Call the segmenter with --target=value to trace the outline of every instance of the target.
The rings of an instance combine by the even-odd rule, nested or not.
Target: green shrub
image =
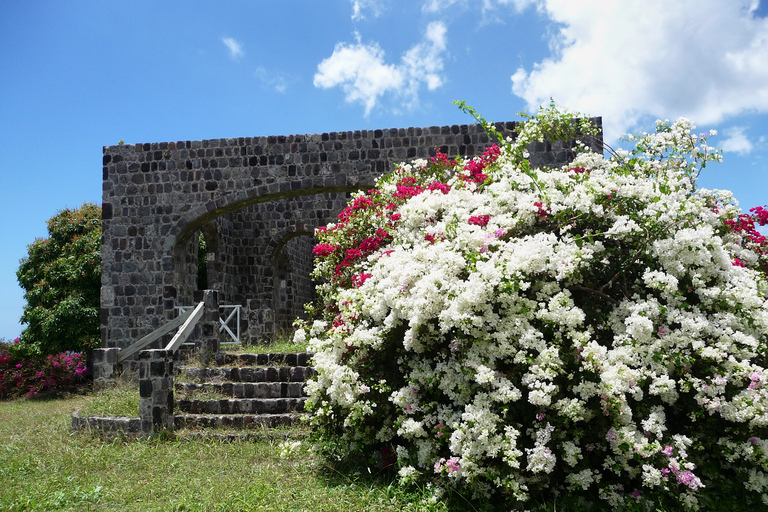
[[[0,344],[0,399],[6,399],[20,397],[34,397],[50,391],[63,391],[72,389],[86,378],[85,354],[81,353],[69,352],[45,356],[28,355],[22,350],[17,349],[19,342],[18,338],[11,344]]]
[[[766,349],[768,345],[768,245],[754,226],[768,222],[768,209],[741,213],[729,192],[698,189],[695,180],[704,165],[721,158],[687,120],[658,124],[656,133],[629,138],[636,148],[605,157],[577,143],[573,162],[561,168],[532,168],[527,159],[528,145],[544,139],[589,137],[591,127],[554,107],[526,120],[515,141],[507,141],[466,162],[441,155],[399,166],[367,192],[356,195],[335,223],[317,230],[315,277],[322,281],[316,322],[297,331],[298,341],[308,340],[319,375],[309,384],[311,421],[320,446],[337,457],[359,452],[397,470],[403,482],[425,482],[504,500],[511,506],[527,506],[535,495],[562,495],[603,500],[607,506],[693,508],[707,501],[707,491],[738,488],[750,501],[768,503],[768,397]]]

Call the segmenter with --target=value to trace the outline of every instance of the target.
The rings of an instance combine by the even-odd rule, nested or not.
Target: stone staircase
[[[229,353],[217,353],[213,364],[208,367],[179,363],[174,381],[175,412],[174,429],[201,430],[219,429],[224,430],[249,430],[292,425],[299,420],[306,400],[305,381],[316,373],[310,365],[312,354],[306,353],[273,354]]]

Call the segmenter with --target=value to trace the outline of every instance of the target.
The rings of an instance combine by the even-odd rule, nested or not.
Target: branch
[[[570,288],[576,291],[581,291],[597,295],[610,303],[614,305],[618,305],[620,303],[603,291],[577,285]]]

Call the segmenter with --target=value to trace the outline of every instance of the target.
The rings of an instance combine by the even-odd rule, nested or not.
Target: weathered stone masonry
[[[192,304],[197,285],[197,249],[199,232],[205,237],[208,247],[208,288],[218,290],[220,304],[241,304],[246,310],[242,327],[248,339],[261,339],[289,326],[313,293],[309,278],[313,229],[332,221],[345,205],[351,192],[370,186],[378,176],[392,169],[397,162],[433,156],[436,147],[450,155],[475,156],[492,142],[478,125],[374,130],[303,135],[236,138],[110,146],[103,149],[102,347],[125,347],[176,315],[176,307]],[[569,143],[540,143],[531,148],[533,165],[565,163],[570,158]],[[515,123],[497,125],[504,135],[511,135]]]

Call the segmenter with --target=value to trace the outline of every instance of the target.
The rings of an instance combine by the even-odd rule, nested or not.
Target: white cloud
[[[513,93],[522,98],[532,110],[554,98],[557,103],[591,115],[603,115],[607,141],[634,129],[645,116],[665,118],[689,117],[699,124],[711,124],[746,111],[768,112],[768,19],[754,17],[755,0],[676,0],[648,0],[628,2],[606,2],[602,0],[536,0],[537,8],[556,24],[557,30],[549,45],[554,56],[535,64],[532,70],[520,68],[512,75]]]
[[[365,107],[366,118],[385,94],[390,94],[398,98],[403,106],[415,106],[418,102],[418,92],[423,84],[429,90],[433,90],[442,85],[441,73],[443,68],[442,54],[446,48],[446,26],[440,22],[433,22],[428,25],[423,41],[404,52],[399,64],[389,64],[385,62],[385,52],[376,44],[363,44],[358,34],[356,44],[337,43],[332,55],[321,62],[314,77],[314,86],[321,88],[331,88],[340,86],[346,95],[346,102],[359,103]]]
[[[224,37],[220,40],[226,45],[230,52],[230,56],[234,59],[237,60],[244,55],[244,52],[241,44],[234,39],[228,37]]]
[[[365,19],[364,10],[370,11],[374,17],[377,17],[382,13],[383,7],[379,0],[350,0],[353,12],[351,17],[353,21]]]
[[[289,84],[292,80],[282,72],[276,72],[265,68],[259,65],[254,73],[256,77],[260,80],[264,88],[269,89],[282,94],[287,91]]]
[[[443,13],[455,6],[463,8],[469,7],[474,8],[478,5],[477,0],[425,0],[422,6],[422,11],[433,14],[438,13]],[[536,4],[537,0],[482,0],[482,12],[484,16],[500,7],[512,7],[518,12],[525,10],[528,6]]]
[[[724,135],[728,137],[721,143],[723,151],[744,154],[750,153],[753,149],[753,144],[744,133],[747,127],[741,126],[734,126],[724,131]]]
[[[422,6],[422,11],[429,13],[441,13],[452,7],[457,4],[462,6],[466,6],[467,0],[426,0]]]

